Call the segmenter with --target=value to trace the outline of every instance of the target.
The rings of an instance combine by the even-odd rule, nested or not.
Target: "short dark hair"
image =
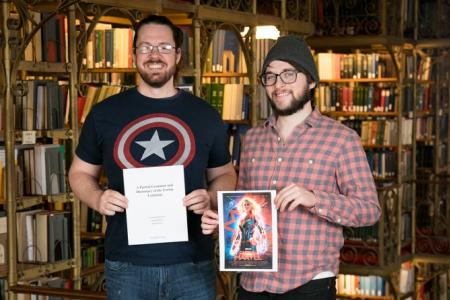
[[[133,43],[133,47],[135,50],[138,36],[140,28],[144,25],[151,24],[156,24],[168,26],[171,29],[175,43],[176,50],[182,47],[183,39],[183,33],[181,29],[177,26],[172,23],[167,17],[158,15],[149,15],[141,20],[135,24],[134,29],[135,33]]]

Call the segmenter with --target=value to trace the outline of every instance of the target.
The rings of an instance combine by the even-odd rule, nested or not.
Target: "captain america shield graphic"
[[[114,146],[114,158],[119,167],[123,169],[154,166],[183,165],[186,167],[192,160],[195,154],[195,142],[192,132],[185,122],[172,115],[164,114],[150,114],[139,118],[129,124],[120,132]]]

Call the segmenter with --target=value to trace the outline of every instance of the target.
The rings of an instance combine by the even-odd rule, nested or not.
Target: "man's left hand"
[[[290,184],[277,193],[275,200],[276,207],[282,212],[286,210],[291,211],[300,206],[302,206],[308,209],[314,207],[316,202],[316,198],[314,194],[310,191],[302,187],[295,184]]]
[[[198,189],[193,191],[187,195],[183,198],[183,203],[188,209],[192,211],[196,214],[203,214],[204,211],[210,208],[211,198],[207,190],[205,189]]]

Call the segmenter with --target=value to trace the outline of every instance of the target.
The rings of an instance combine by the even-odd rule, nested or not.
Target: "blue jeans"
[[[215,273],[212,261],[206,261],[195,263],[185,263],[169,265],[142,266],[124,262],[105,260],[105,270],[107,297],[108,300],[133,300],[137,299],[154,300],[208,300],[215,299]]]

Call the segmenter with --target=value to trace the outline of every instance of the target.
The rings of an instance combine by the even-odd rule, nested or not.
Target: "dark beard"
[[[176,66],[174,66],[166,71],[164,74],[153,75],[147,74],[149,73],[142,72],[138,69],[140,75],[142,79],[145,83],[151,87],[156,88],[160,88],[166,84],[174,75],[176,70]]]
[[[290,105],[286,108],[282,109],[277,108],[275,104],[271,99],[272,98],[268,97],[268,100],[275,115],[276,116],[288,116],[293,114],[303,109],[306,104],[311,100],[311,93],[308,89],[303,96],[299,98],[294,99]]]

